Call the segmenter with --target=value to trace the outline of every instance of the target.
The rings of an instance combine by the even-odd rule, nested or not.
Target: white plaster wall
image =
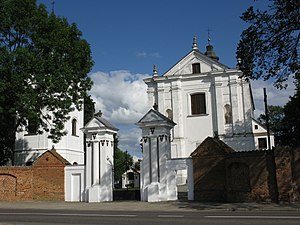
[[[255,149],[259,149],[258,138],[266,138],[268,141],[267,130],[254,120],[252,120],[252,127],[254,135],[255,143]],[[275,145],[274,135],[271,131],[270,134],[271,149],[276,146]],[[269,149],[269,144],[267,140],[267,146]],[[255,124],[257,127],[257,129],[255,129]]]
[[[49,133],[45,132],[43,134],[33,135],[28,135],[26,131],[23,131],[16,134],[15,158],[16,164],[24,164],[28,161],[32,161],[40,155],[46,151],[52,149],[53,146],[60,155],[61,155],[72,164],[75,162],[81,165],[84,161],[83,134],[79,129],[83,127],[84,123],[83,111],[76,110],[70,113],[70,118],[65,124],[65,128],[67,132],[67,135],[62,137],[59,143],[53,143],[51,139],[48,138]],[[77,135],[75,136],[72,135],[72,119],[77,119]]]
[[[78,201],[79,202],[84,201],[85,180],[85,169],[84,165],[71,165],[65,167],[65,201],[70,201],[74,202]],[[81,197],[77,198],[77,194],[78,190],[80,192],[80,196]]]
[[[171,109],[173,113],[173,120],[177,124],[172,131],[172,157],[175,158],[187,157],[206,137],[214,135],[214,131],[218,131],[218,134],[221,135],[224,141],[232,146],[237,150],[254,150],[254,140],[252,130],[251,120],[253,113],[252,102],[249,84],[237,77],[241,74],[235,70],[229,70],[225,72],[219,71],[209,74],[197,74],[185,75],[178,77],[173,76],[156,78],[157,86],[153,80],[145,82],[152,88],[148,89],[149,99],[153,100],[157,99],[158,103],[158,110],[162,113],[167,116],[166,110]],[[206,105],[207,115],[192,116],[190,110],[190,95],[198,92],[202,92],[206,94]],[[230,104],[232,111],[232,124],[225,124],[225,104]],[[234,144],[236,140],[243,141],[247,141],[243,144]],[[242,134],[245,138],[240,138]],[[216,98],[213,97],[216,93]]]

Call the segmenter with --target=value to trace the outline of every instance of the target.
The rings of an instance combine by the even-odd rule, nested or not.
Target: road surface
[[[84,225],[97,224],[106,225],[104,224],[116,225],[120,224],[125,225],[151,225],[155,224],[164,225],[191,225],[195,224],[222,225],[247,224],[260,225],[273,225],[282,224],[287,225],[300,224],[300,211],[213,211],[198,211],[188,212],[186,211],[180,212],[138,211],[88,211],[69,210],[17,209],[0,209],[0,225],[59,225],[69,225],[77,224]]]

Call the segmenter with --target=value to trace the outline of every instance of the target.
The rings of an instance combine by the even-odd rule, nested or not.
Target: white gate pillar
[[[86,155],[85,194],[85,201],[92,202],[113,201],[113,178],[112,180],[113,172],[113,162],[114,136],[117,132],[117,129],[110,124],[110,123],[100,116],[95,116],[92,120],[88,122],[86,126],[82,129],[86,136]]]
[[[175,123],[157,111],[151,109],[137,124],[142,130],[142,137],[141,142],[143,150],[143,160],[141,164],[141,201],[147,201],[152,202],[161,201],[174,200],[174,196],[169,194],[170,187],[170,182],[168,176],[167,160],[171,158],[170,131],[175,125]]]

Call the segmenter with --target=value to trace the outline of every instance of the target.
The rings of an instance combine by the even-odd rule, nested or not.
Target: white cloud
[[[157,52],[153,52],[155,53],[151,53],[150,55],[155,58],[160,58],[161,57],[159,53]]]
[[[136,56],[141,58],[145,58],[149,56],[155,58],[160,58],[161,57],[159,53],[158,52],[154,52],[149,54],[147,52],[143,51],[136,53]]]
[[[138,56],[136,57],[147,57],[147,53],[144,51],[140,52],[139,51],[136,55]]]
[[[113,71],[109,73],[101,72],[101,71],[94,73],[90,76],[94,83],[94,84],[90,92],[91,96],[95,102],[96,111],[101,110],[104,118],[105,118],[119,129],[118,136],[119,134],[119,148],[125,151],[126,149],[132,154],[140,154],[139,138],[141,137],[140,129],[135,126],[134,123],[138,122],[149,109],[147,102],[147,87],[143,80],[145,78],[149,75],[141,74],[132,74],[128,71],[124,70],[119,71]]]
[[[128,71],[124,70],[119,71],[113,71],[109,73],[99,72],[93,73],[90,78],[93,80],[94,84],[90,92],[91,95],[96,104],[95,107],[96,111],[101,110],[105,118],[106,118],[114,124],[132,124],[138,121],[148,109],[147,104],[147,100],[146,85],[143,80],[149,75],[139,74],[132,74]]]
[[[267,99],[268,105],[274,105],[283,106],[288,102],[289,98],[289,97],[294,95],[295,86],[292,78],[287,81],[288,87],[285,89],[280,90],[274,87],[272,81],[270,81],[256,80],[251,82],[252,86],[252,91],[256,109],[255,112],[255,117],[257,117],[261,114],[264,113],[264,103],[263,88],[266,88],[267,94]]]
[[[132,126],[127,126],[126,129],[120,129],[118,133],[119,141],[120,139],[119,148],[125,151],[126,149],[132,155],[137,155],[135,156],[141,157],[142,155],[140,143],[141,135],[142,137],[141,129],[135,126],[136,125],[130,125]]]

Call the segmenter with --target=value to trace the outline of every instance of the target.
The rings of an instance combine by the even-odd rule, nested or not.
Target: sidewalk
[[[252,210],[271,211],[277,210],[284,211],[300,211],[300,203],[279,204],[269,203],[211,203],[189,202],[181,202],[177,201],[169,202],[161,202],[153,203],[134,201],[117,201],[113,202],[93,203],[88,203],[82,202],[78,203],[72,202],[32,201],[8,202],[0,202],[0,209],[34,209],[57,210],[62,209],[66,210],[105,211],[156,211],[164,212],[185,211],[197,211],[201,210],[212,211],[248,211]]]

